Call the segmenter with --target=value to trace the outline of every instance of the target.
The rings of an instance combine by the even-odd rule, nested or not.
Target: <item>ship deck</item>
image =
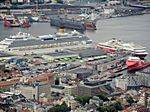
[[[48,40],[42,41],[42,39],[36,39],[22,40],[13,41],[13,43],[12,43],[7,47],[9,48],[20,47],[24,47],[38,45],[53,44],[57,43],[55,44],[59,43],[70,42],[80,41],[78,42],[89,40],[89,38],[85,36],[81,38],[66,38],[55,40]]]

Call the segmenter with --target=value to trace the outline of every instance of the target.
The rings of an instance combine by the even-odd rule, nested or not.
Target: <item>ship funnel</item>
[[[64,28],[60,28],[59,30],[59,34],[64,34]]]

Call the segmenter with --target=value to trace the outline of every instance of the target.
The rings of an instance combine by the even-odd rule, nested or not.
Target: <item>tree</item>
[[[101,106],[97,108],[97,111],[102,112],[116,112],[118,111],[114,108],[116,107],[110,106],[108,106],[104,105],[106,106]]]
[[[116,100],[114,96],[113,98],[112,96],[111,101]]]
[[[112,106],[110,106],[110,110],[108,111],[113,112],[118,112],[116,108]]]
[[[116,110],[123,110],[123,106],[122,106],[121,102],[117,101],[112,105]]]
[[[63,0],[56,0],[57,3],[63,4]]]
[[[5,0],[0,0],[0,3],[7,1]]]
[[[47,112],[69,112],[71,109],[67,106],[65,102],[63,102],[62,105],[57,105],[49,109]]]
[[[89,96],[78,96],[74,99],[77,101],[81,104],[84,105],[87,103],[89,103],[89,100],[92,98]]]
[[[127,98],[127,101],[131,107],[132,103],[134,103],[134,101],[132,97],[131,96]]]
[[[103,94],[99,94],[101,95],[97,95],[101,100],[105,101],[109,101],[109,99],[107,98],[108,97]]]

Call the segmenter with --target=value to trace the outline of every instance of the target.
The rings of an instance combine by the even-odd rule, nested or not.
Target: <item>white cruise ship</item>
[[[99,43],[97,46],[97,48],[98,48],[102,49],[108,52],[114,52],[118,50],[124,50],[129,51],[134,54],[134,55],[139,57],[142,58],[144,58],[147,54],[148,56],[148,51],[147,53],[146,48],[140,45],[139,45],[132,43],[126,43],[120,40],[118,40],[114,38],[108,41],[103,43]]]
[[[69,33],[64,33],[64,30],[62,29],[60,29],[58,33],[54,34],[44,35],[36,37],[34,37],[31,35],[27,33],[24,33],[20,32],[17,34],[8,38],[6,38],[0,42],[0,50],[4,52],[6,52],[12,54],[20,55],[31,54],[41,54],[58,51],[59,50],[74,49],[78,49],[87,47],[91,47],[92,45],[92,40],[90,40],[87,36],[83,35],[76,31],[73,31]]]

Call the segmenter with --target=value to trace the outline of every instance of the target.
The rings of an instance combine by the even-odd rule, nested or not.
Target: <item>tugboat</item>
[[[19,22],[22,27],[31,27],[31,24],[29,22],[29,18],[27,17],[18,17]]]
[[[128,65],[128,71],[133,71],[142,69],[147,67],[150,66],[150,62],[145,62],[138,57],[129,57],[129,58],[126,62],[127,67]]]
[[[31,24],[26,20],[22,20],[21,25],[23,27],[31,27]]]
[[[19,26],[26,27],[30,27],[31,26],[29,22],[27,22],[29,21],[23,18],[17,18],[17,19],[13,16],[12,15],[10,16],[6,15],[8,16],[4,18],[4,26],[7,27],[21,27]]]
[[[20,26],[19,21],[16,20],[18,19],[16,19],[11,15],[4,18],[4,26],[7,27],[19,27]]]

